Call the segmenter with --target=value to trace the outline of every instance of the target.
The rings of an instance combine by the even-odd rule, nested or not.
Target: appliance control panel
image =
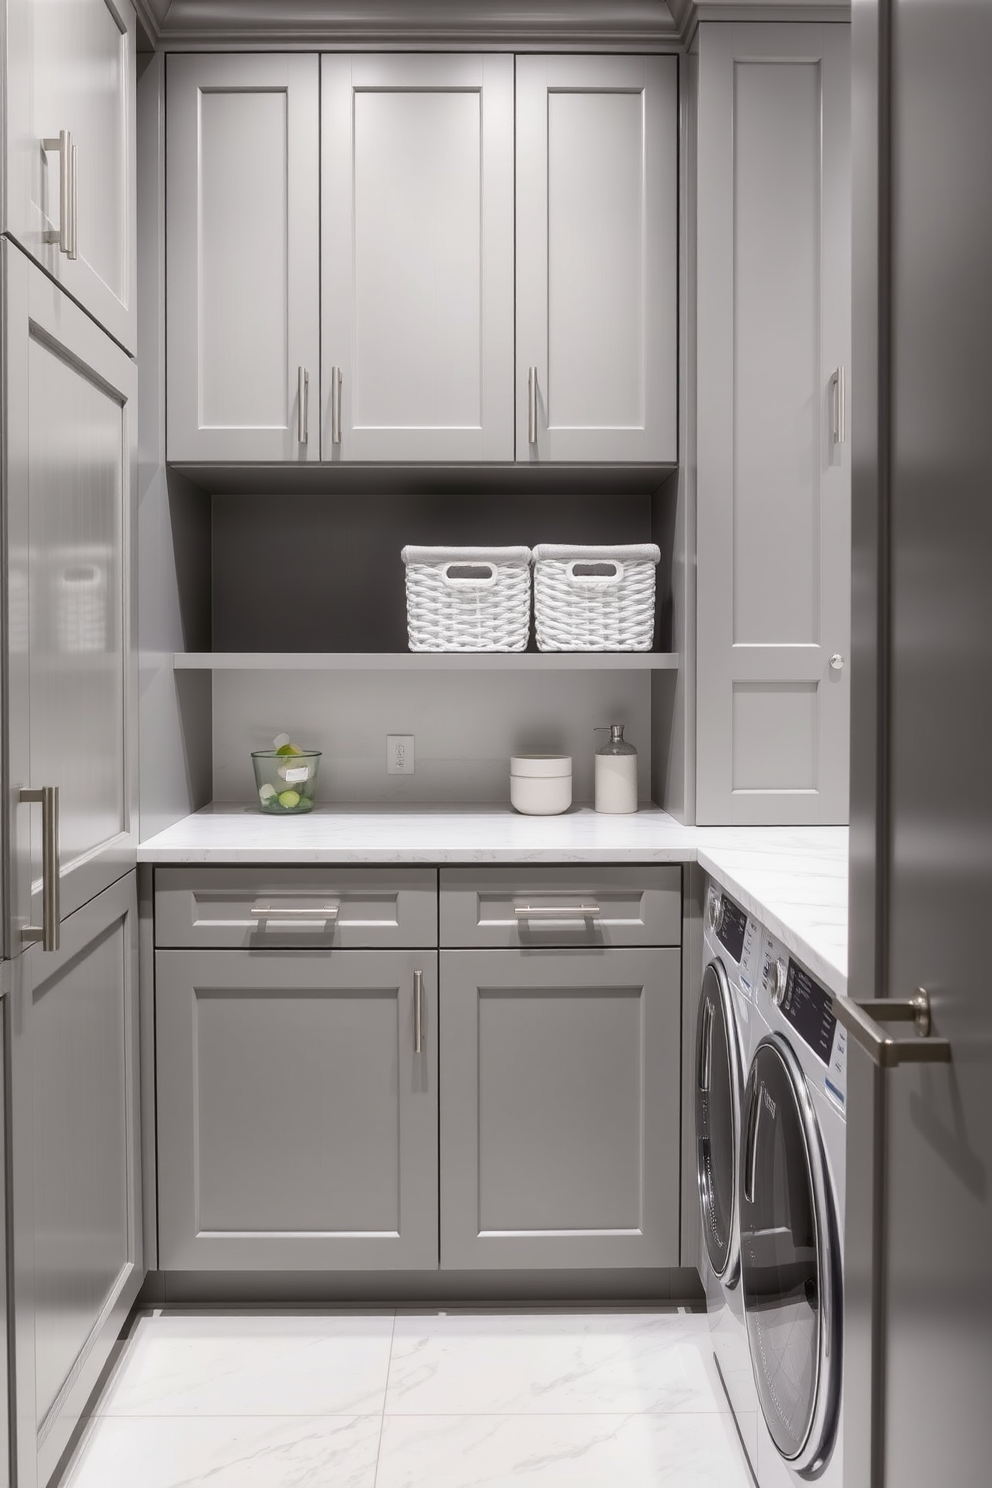
[[[807,970],[767,935],[764,941],[762,981],[766,994],[797,1036],[823,1066],[822,1086],[828,1096],[843,1109],[846,1103],[847,1034],[834,1015],[832,995],[816,981]]]
[[[725,894],[720,894],[720,911],[717,924],[717,937],[732,959],[739,964],[742,958],[744,943],[748,920],[746,913],[731,899]]]

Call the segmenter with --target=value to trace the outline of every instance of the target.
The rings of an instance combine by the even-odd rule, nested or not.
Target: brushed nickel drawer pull
[[[339,915],[340,906],[329,904],[317,907],[281,907],[268,904],[257,904],[252,906],[250,913],[253,918],[262,919],[298,918],[336,921]]]
[[[60,227],[44,232],[44,241],[57,244],[61,253],[74,258],[73,201],[74,150],[70,131],[62,130],[58,136],[42,139],[42,146],[45,151],[58,152],[60,159],[60,182],[59,187],[60,209]]]
[[[519,905],[514,907],[515,916],[519,919],[534,918],[554,919],[571,918],[598,918],[601,912],[598,905],[535,906],[529,905]]]

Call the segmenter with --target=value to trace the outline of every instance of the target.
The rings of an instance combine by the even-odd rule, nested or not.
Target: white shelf
[[[646,652],[474,653],[349,653],[259,652],[184,652],[174,654],[174,669],[179,670],[359,671],[492,671],[541,672],[616,670],[637,671],[677,670],[679,661],[677,653]]]

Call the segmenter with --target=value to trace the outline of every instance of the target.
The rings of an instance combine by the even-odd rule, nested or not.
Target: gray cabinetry
[[[851,338],[849,27],[843,24],[807,25],[703,24],[699,31],[698,140],[697,819],[698,823],[839,823],[847,820],[850,602],[850,449],[844,425]]]
[[[135,368],[129,357],[10,241],[0,248],[6,304],[3,355],[5,422],[2,463],[6,526],[7,743],[10,795],[9,956],[22,952],[25,930],[43,924],[43,878],[59,878],[62,916],[70,915],[134,865],[136,840],[131,720],[133,685],[130,563],[136,447]],[[55,786],[60,791],[60,824],[55,857],[43,850],[42,807],[19,792]]]
[[[553,946],[587,947],[678,945],[681,920],[681,868],[674,865],[658,867],[512,867],[488,869],[446,869],[441,872],[440,939],[441,946],[537,949]]]
[[[516,458],[523,460],[677,461],[678,63],[675,57],[533,57],[517,58],[516,171]]]
[[[16,1463],[18,1488],[45,1488],[105,1365],[143,1279],[140,1213],[138,1088],[137,920],[134,876],[131,872],[63,922],[60,950],[48,954],[35,944],[11,965],[11,1177],[13,1358],[15,1367]]]
[[[158,1098],[159,1258],[162,1269],[413,1269],[437,1266],[437,952],[163,951],[155,954]]]
[[[513,59],[504,55],[339,55],[321,58],[322,452],[324,460],[512,460],[513,292]]]
[[[128,0],[75,0],[70,4],[53,4],[46,0],[6,0],[3,57],[4,158],[2,228],[128,350],[135,350],[136,338],[134,195],[135,191],[135,12]]]
[[[167,452],[170,460],[306,461],[319,459],[319,86],[317,57],[289,55],[171,56],[168,62],[167,184],[168,319],[167,324]]]
[[[660,949],[441,951],[441,1264],[443,1268],[665,1267],[679,1264],[680,1086],[680,953],[677,947]]]

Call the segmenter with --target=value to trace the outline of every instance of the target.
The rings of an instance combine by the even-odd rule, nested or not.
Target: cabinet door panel
[[[167,182],[168,198],[168,453],[171,460],[306,460],[319,458],[318,112],[318,59],[306,56],[172,56],[168,68]],[[304,390],[304,431],[300,419],[301,367],[310,379]]]
[[[135,14],[127,0],[75,0],[71,5],[54,5],[43,0],[9,0],[6,55],[7,165],[4,229],[129,351],[136,346],[134,201]],[[44,147],[67,129],[76,148],[76,258],[60,250],[57,240],[61,227],[61,173],[65,166],[58,151]]]
[[[100,1374],[142,1280],[139,1218],[137,1049],[136,910],[134,875],[130,874],[64,922],[60,952],[44,953],[37,945],[20,958],[13,979],[12,1037],[13,1275],[19,1482],[32,1487],[46,1483]]]
[[[447,951],[442,953],[441,1054],[441,1261],[444,1268],[629,1266],[656,1267],[678,1265],[679,1207],[679,1093],[680,951],[668,950],[555,951]]]
[[[570,58],[522,57],[517,59],[517,300],[516,449],[517,459],[675,461],[677,457],[677,63],[675,58]],[[537,439],[529,443],[528,373],[536,367],[538,387]]]
[[[847,656],[850,634],[850,467],[846,444],[835,439],[835,373],[850,366],[850,185],[847,26],[704,26],[700,42],[698,282],[698,743],[697,820],[702,823],[846,822],[849,703],[848,671],[831,666],[832,655]]]
[[[164,1269],[437,1267],[436,952],[225,952],[161,951],[156,956],[159,1127],[160,1261]],[[415,971],[423,972],[422,1053],[415,1052]]]
[[[324,459],[512,459],[513,154],[512,61],[507,57],[323,57],[322,62],[322,400],[322,452]],[[334,443],[333,368],[342,372],[340,443]]]
[[[9,759],[13,804],[10,846],[12,866],[10,955],[21,952],[21,927],[41,924],[41,809],[18,803],[17,790],[55,784],[60,790],[61,912],[68,916],[135,864],[128,724],[132,682],[129,563],[135,438],[134,363],[12,245],[4,244],[3,257],[7,296],[6,378],[8,421],[4,474],[8,516],[8,591]]]

